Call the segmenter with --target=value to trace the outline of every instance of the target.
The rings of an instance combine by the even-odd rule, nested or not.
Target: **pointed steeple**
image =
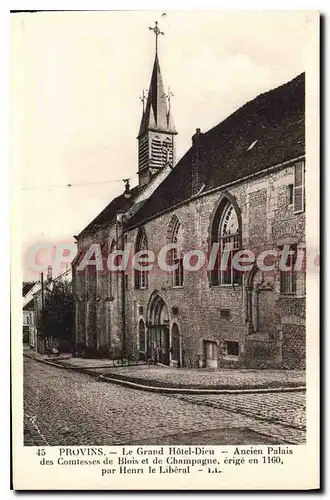
[[[175,135],[177,134],[171,114],[170,103],[171,95],[173,95],[170,91],[166,95],[161,73],[158,55],[158,36],[165,34],[159,29],[157,21],[154,27],[149,27],[155,34],[156,47],[155,56],[147,98],[143,90],[141,100],[143,103],[143,112],[138,136],[139,146],[139,168],[138,170],[140,186],[147,184],[154,175],[160,170],[167,166],[174,167],[175,163]]]
[[[176,134],[174,123],[167,105],[167,97],[165,93],[159,62],[158,55],[156,52],[151,78],[146,106],[141,121],[138,138],[150,130]]]

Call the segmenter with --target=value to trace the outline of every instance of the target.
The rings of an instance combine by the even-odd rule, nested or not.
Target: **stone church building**
[[[176,131],[163,84],[157,51],[138,136],[138,186],[131,188],[127,181],[124,193],[116,198],[77,236],[78,253],[72,265],[75,303],[75,355],[112,357],[131,356],[142,359],[152,359],[164,364],[179,367],[266,367],[303,368],[305,364],[305,266],[296,266],[299,252],[305,248],[305,76],[301,74],[291,81],[250,101],[212,129],[204,133],[197,129],[190,148],[177,164],[175,158]],[[171,270],[163,270],[156,264],[150,269],[143,265],[136,269],[129,258],[129,264],[118,271],[97,270],[92,260],[83,270],[79,268],[84,257],[94,243],[99,244],[104,263],[110,253],[130,248],[131,255],[151,251],[157,256],[169,245],[166,257]],[[232,266],[235,256],[242,250],[272,257],[264,259],[266,269],[255,262],[241,271]],[[289,245],[290,251],[282,271],[277,257]],[[219,249],[212,269],[206,266],[215,243]],[[204,265],[194,267],[197,255],[208,256]],[[224,251],[229,264],[224,270],[218,263]]]

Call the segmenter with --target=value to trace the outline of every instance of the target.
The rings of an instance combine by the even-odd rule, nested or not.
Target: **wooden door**
[[[217,366],[217,346],[216,342],[212,341],[204,341],[204,351],[205,367],[210,368],[216,368]]]

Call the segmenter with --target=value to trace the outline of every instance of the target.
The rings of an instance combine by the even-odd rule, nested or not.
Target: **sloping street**
[[[36,446],[51,445],[104,445],[143,444],[147,445],[188,444],[220,445],[247,444],[294,444],[305,443],[305,392],[297,392],[258,394],[198,395],[167,395],[140,391],[101,381],[88,375],[58,368],[24,357],[24,444]]]

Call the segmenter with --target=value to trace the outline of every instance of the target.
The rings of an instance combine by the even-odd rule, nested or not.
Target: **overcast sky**
[[[14,158],[21,172],[22,242],[25,249],[36,242],[48,241],[54,244],[65,241],[72,242],[74,234],[78,234],[112,198],[123,191],[122,177],[130,177],[132,186],[137,183],[137,135],[143,106],[139,98],[143,88],[148,88],[154,56],[154,35],[148,29],[157,19],[166,36],[160,37],[159,57],[164,82],[173,91],[172,110],[177,132],[177,154],[179,159],[191,144],[191,137],[198,126],[205,132],[250,99],[293,78],[305,70],[305,47],[308,42],[310,22],[307,12],[264,13],[168,12],[166,17],[161,17],[162,12],[50,12],[12,15],[12,51],[11,60],[12,82],[12,146],[15,151]],[[74,187],[75,182],[87,185]]]

